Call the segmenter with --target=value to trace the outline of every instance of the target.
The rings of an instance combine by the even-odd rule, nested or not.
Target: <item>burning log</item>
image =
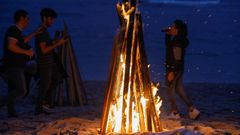
[[[160,113],[159,109],[161,105],[161,101],[159,96],[156,96],[157,92],[157,88],[151,83],[148,65],[147,58],[144,47],[143,32],[141,16],[140,12],[136,12],[136,4],[128,3],[125,2],[121,5],[117,3],[117,11],[119,16],[120,22],[120,28],[115,36],[114,40],[114,44],[112,52],[112,58],[110,66],[110,70],[108,78],[108,82],[106,90],[103,111],[102,115],[101,130],[101,134],[118,133],[152,132],[158,132],[162,131],[162,129],[159,117]]]

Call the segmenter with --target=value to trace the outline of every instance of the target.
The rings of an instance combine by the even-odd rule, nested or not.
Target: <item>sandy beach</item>
[[[144,25],[144,33],[145,47],[149,63],[151,66],[151,78],[153,82],[161,82],[158,94],[162,98],[163,104],[161,108],[161,121],[164,132],[160,133],[137,133],[133,135],[240,135],[240,65],[237,59],[240,58],[240,33],[239,29],[240,19],[240,2],[237,0],[213,0],[213,2],[207,3],[203,0],[199,3],[189,0],[190,2],[182,0],[176,3],[172,2],[160,3],[156,0],[142,0],[139,9],[142,14]],[[33,31],[40,23],[39,11],[44,7],[50,7],[55,9],[59,15],[54,26],[49,29],[52,35],[57,30],[63,30],[63,19],[67,22],[73,43],[73,47],[77,58],[82,77],[85,81],[87,96],[89,105],[83,106],[62,106],[56,107],[50,115],[44,115],[34,116],[34,105],[36,98],[37,89],[33,83],[30,95],[22,101],[19,101],[17,109],[19,113],[19,118],[13,119],[7,119],[7,109],[5,105],[7,92],[7,85],[0,80],[0,135],[97,135],[99,131],[107,77],[109,70],[109,64],[111,57],[111,53],[114,33],[117,29],[119,24],[115,8],[116,1],[104,0],[82,0],[60,1],[56,0],[46,1],[37,0],[33,1],[19,0],[0,0],[0,33],[4,33],[8,26],[13,23],[12,16],[15,10],[21,8],[26,9],[29,13],[31,23],[26,33]],[[176,18],[181,18],[187,22],[189,29],[189,35],[190,45],[187,49],[186,60],[186,67],[184,78],[187,93],[201,112],[201,116],[196,121],[189,119],[187,109],[178,98],[178,102],[183,118],[176,120],[168,118],[169,110],[169,105],[164,84],[164,63],[165,57],[164,34],[161,29],[170,25]],[[3,43],[3,34],[0,34],[0,42]],[[34,46],[34,41],[31,41],[29,45]]]
[[[156,133],[153,135],[167,135],[181,133],[184,135],[196,135],[200,134],[209,135],[240,135],[240,122],[239,94],[240,84],[215,84],[193,83],[190,84],[186,84],[186,89],[188,93],[192,98],[195,105],[199,108],[202,113],[198,120],[192,120],[188,118],[186,108],[179,100],[180,109],[182,112],[182,118],[178,120],[168,118],[168,111],[169,103],[167,102],[166,89],[160,86],[159,93],[163,101],[163,104],[161,108],[161,118],[163,129],[169,132],[160,133]],[[51,115],[44,115],[34,116],[34,106],[32,103],[35,96],[32,91],[30,96],[24,102],[20,102],[18,109],[20,118],[15,119],[7,119],[7,111],[5,106],[0,108],[0,134],[11,135],[27,135],[36,134],[40,135],[51,134],[58,134],[77,133],[80,135],[97,135],[100,127],[102,108],[106,81],[86,81],[85,85],[87,89],[87,93],[89,104],[88,106],[74,107],[66,106],[60,107],[56,107]],[[147,133],[150,135],[154,133]]]

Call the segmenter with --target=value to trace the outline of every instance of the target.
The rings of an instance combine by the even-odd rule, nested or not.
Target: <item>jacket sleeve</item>
[[[171,41],[171,35],[165,34],[165,45],[168,46],[170,45]]]

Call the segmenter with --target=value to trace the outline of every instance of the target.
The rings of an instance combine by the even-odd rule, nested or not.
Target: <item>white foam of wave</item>
[[[215,4],[219,4],[220,2],[220,0],[194,0],[196,1],[192,0],[146,0],[150,3],[157,3],[170,4],[174,4],[189,5],[202,5]]]

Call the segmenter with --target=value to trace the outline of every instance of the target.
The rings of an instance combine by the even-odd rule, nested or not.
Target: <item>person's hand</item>
[[[65,44],[67,40],[63,38],[62,38],[57,41],[57,45],[60,45],[58,46],[63,45]]]
[[[166,32],[167,35],[171,35],[171,31],[169,30],[167,31]]]
[[[168,27],[166,31],[167,36],[168,35],[171,35],[171,27]]]
[[[52,44],[57,44],[57,41],[59,40],[54,40],[53,39]]]
[[[26,50],[25,55],[30,56],[28,57],[33,57],[34,53],[34,52],[31,48],[30,50]]]
[[[43,26],[39,27],[34,33],[36,35],[37,35],[43,32],[44,28]]]
[[[167,78],[169,82],[173,81],[175,76],[174,73],[175,72],[170,72],[167,74]]]

